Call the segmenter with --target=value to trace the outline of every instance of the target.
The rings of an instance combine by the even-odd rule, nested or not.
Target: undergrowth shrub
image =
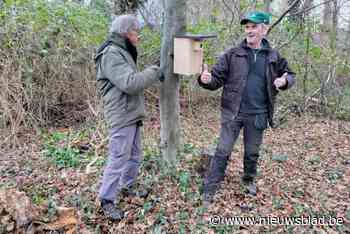
[[[0,8],[0,41],[1,45],[0,52],[0,128],[9,128],[14,135],[22,127],[69,126],[78,123],[94,122],[101,120],[101,105],[96,88],[93,58],[96,48],[106,37],[110,20],[104,7],[87,7],[70,1],[60,2],[40,0],[12,0],[3,2]],[[268,36],[274,46],[281,47],[281,51],[297,74],[297,86],[278,98],[285,109],[311,110],[335,115],[343,119],[349,119],[349,75],[349,62],[341,59],[344,54],[340,45],[338,51],[332,50],[326,40],[323,44],[314,39],[318,36],[327,38],[327,35],[320,33],[319,22],[305,22],[303,29],[285,19]],[[196,24],[188,24],[187,31],[196,34],[217,34],[217,38],[207,40],[203,43],[205,62],[212,66],[224,50],[238,44],[244,36],[238,18],[218,20],[219,12],[213,12],[213,17],[198,20]],[[221,92],[207,92],[198,87],[196,76],[181,78],[180,104],[184,111],[195,112],[196,105],[213,97],[218,98]],[[151,64],[159,64],[160,58],[161,32],[144,28],[141,33],[139,68],[142,69]],[[154,92],[146,92],[146,101],[154,101],[158,96],[156,88]],[[284,108],[276,111],[285,112]],[[311,36],[308,38],[308,29]]]
[[[0,22],[3,26],[0,36],[1,47],[0,52],[0,85],[2,90],[0,96],[0,121],[2,127],[9,127],[14,134],[20,126],[30,127],[34,126],[65,125],[62,121],[66,120],[67,125],[77,122],[82,122],[94,117],[90,109],[97,106],[96,91],[94,81],[95,71],[93,61],[93,57],[96,46],[104,39],[107,29],[108,19],[103,14],[75,3],[68,2],[64,3],[57,3],[40,0],[30,1],[24,0],[6,1],[1,8],[0,17]]]

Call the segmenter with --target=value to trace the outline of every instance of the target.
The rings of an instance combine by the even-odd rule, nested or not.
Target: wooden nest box
[[[174,73],[184,75],[193,75],[201,73],[201,69],[203,62],[203,50],[201,44],[204,39],[211,38],[215,38],[217,35],[200,35],[187,34],[183,35],[175,36],[174,41]]]

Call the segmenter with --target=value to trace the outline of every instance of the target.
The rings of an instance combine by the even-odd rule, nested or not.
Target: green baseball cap
[[[257,11],[252,11],[245,15],[243,19],[241,20],[240,24],[243,25],[248,24],[246,23],[251,22],[257,24],[262,24],[260,23],[269,24],[270,22],[271,14]]]

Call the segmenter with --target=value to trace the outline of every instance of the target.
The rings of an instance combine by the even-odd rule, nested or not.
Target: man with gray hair
[[[108,39],[100,47],[97,52],[95,59],[97,71],[97,85],[103,100],[104,113],[109,129],[108,161],[104,171],[101,185],[98,196],[105,216],[113,220],[118,220],[122,219],[124,215],[122,211],[115,206],[115,199],[124,191],[128,195],[132,195],[147,196],[147,190],[137,194],[132,188],[138,173],[142,153],[141,144],[140,127],[145,116],[145,112],[143,90],[148,87],[164,79],[161,71],[158,66],[151,66],[142,71],[138,71],[136,66],[137,62],[137,51],[136,47],[139,41],[138,32],[140,28],[138,20],[133,15],[120,15],[112,23]]]
[[[202,73],[198,80],[199,84],[204,88],[210,90],[216,90],[223,87],[221,102],[221,126],[220,137],[214,157],[211,160],[204,183],[203,190],[203,200],[204,205],[208,205],[214,201],[214,196],[225,176],[225,171],[235,143],[240,133],[243,128],[244,157],[243,162],[243,174],[241,180],[241,185],[245,192],[253,196],[257,196],[257,189],[255,181],[257,174],[257,164],[259,156],[259,150],[262,143],[264,130],[269,126],[273,126],[273,117],[276,98],[277,94],[292,87],[295,82],[295,74],[290,68],[286,59],[281,56],[279,52],[271,47],[269,41],[265,38],[270,20],[270,15],[265,12],[254,11],[249,13],[240,21],[244,28],[245,38],[240,44],[227,50],[220,57],[210,72],[205,64]]]

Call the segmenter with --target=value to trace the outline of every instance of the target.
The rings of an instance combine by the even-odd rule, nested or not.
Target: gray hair
[[[113,21],[110,28],[109,32],[112,33],[124,34],[129,32],[133,30],[138,30],[140,29],[140,25],[136,17],[132,15],[119,15],[121,16],[117,16]]]

